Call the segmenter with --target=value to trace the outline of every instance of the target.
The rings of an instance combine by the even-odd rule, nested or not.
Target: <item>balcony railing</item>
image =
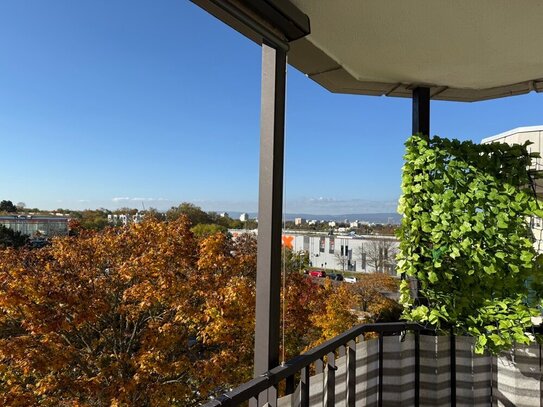
[[[406,332],[413,332],[414,356],[414,368],[413,405],[418,406],[420,398],[420,333],[427,329],[419,324],[409,323],[388,323],[384,324],[368,324],[357,326],[309,351],[215,399],[206,404],[207,407],[218,406],[236,406],[248,401],[256,407],[268,403],[272,406],[276,405],[303,406],[317,405],[332,406],[340,404],[350,406],[360,405],[357,401],[357,379],[367,375],[360,371],[360,362],[377,364],[377,382],[370,388],[364,389],[375,394],[378,406],[382,406],[384,398],[384,374],[387,367],[384,361],[385,350],[384,338],[393,335],[399,340],[404,340]],[[365,342],[364,336],[371,333],[377,334],[377,361],[365,350],[363,355],[357,355],[361,350],[360,344]],[[285,396],[278,398],[278,392],[281,382],[284,382]]]
[[[458,336],[440,336],[420,325],[411,323],[362,324],[270,371],[209,402],[206,406],[230,406],[245,405],[248,401],[251,406],[308,406],[433,406],[543,406],[543,354],[540,344],[518,345],[499,356],[475,355],[473,338]]]

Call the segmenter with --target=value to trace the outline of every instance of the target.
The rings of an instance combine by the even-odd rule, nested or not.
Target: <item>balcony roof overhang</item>
[[[266,39],[275,45],[288,48],[289,63],[331,92],[353,94],[411,97],[413,88],[429,87],[431,99],[469,102],[543,91],[543,23],[543,2],[532,0],[513,2],[506,0],[440,0],[426,1],[366,0],[362,1],[342,0],[192,0],[246,36],[259,43]]]

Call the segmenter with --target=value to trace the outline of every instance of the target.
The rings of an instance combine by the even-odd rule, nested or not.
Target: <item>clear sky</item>
[[[186,0],[1,0],[0,5],[0,198],[42,208],[105,208],[151,206],[164,209],[184,201],[194,202],[207,210],[253,211],[257,210],[261,48]],[[288,69],[286,168],[286,211],[331,214],[394,211],[399,196],[403,145],[411,130],[411,100],[404,99],[331,94],[293,68]],[[431,102],[431,132],[444,137],[477,140],[520,126],[543,124],[543,95],[529,95],[476,103]]]

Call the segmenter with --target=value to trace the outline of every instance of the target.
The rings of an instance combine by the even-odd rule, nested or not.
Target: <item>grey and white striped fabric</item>
[[[476,406],[533,407],[538,406],[543,407],[542,364],[540,345],[520,346],[496,358],[486,355],[475,355],[473,351],[473,339],[468,337],[455,337],[456,383],[456,405],[470,407]],[[403,340],[398,336],[383,337],[383,406],[400,407],[414,405],[415,391],[415,344],[414,335],[408,334]],[[450,337],[442,336],[420,335],[420,405],[430,407],[451,406],[451,370]],[[356,406],[378,407],[379,351],[377,338],[356,343]],[[336,386],[335,405],[345,407],[347,390],[346,381],[346,358],[343,356],[336,359],[337,369],[335,373]],[[326,379],[326,371],[310,378],[310,406],[322,406],[325,398],[324,390]],[[295,393],[279,400],[278,406],[299,406],[299,388]]]
[[[528,346],[516,346],[513,350],[498,357],[494,362],[494,366],[496,371],[495,378],[497,385],[494,393],[496,405],[506,407],[513,406],[522,407],[543,406],[543,394],[541,384],[541,347],[536,344]]]

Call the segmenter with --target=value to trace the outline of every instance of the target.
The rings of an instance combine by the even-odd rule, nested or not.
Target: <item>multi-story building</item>
[[[68,223],[69,219],[67,217],[51,216],[21,215],[14,215],[10,216],[0,216],[0,225],[31,237],[42,236],[46,237],[57,236],[63,236],[68,234]]]
[[[396,275],[395,267],[396,263],[395,258],[398,251],[399,242],[397,238],[392,236],[364,235],[360,236],[342,235],[330,235],[326,233],[295,231],[283,231],[282,245],[296,252],[306,252],[309,256],[310,265],[313,267],[341,271],[366,272],[385,272],[392,275]],[[233,236],[248,232],[244,230],[230,230]],[[255,234],[259,231],[255,230],[249,232]]]
[[[485,138],[480,142],[484,144],[494,142],[510,144],[523,144],[527,141],[533,143],[528,147],[529,151],[534,152],[543,153],[543,125],[538,126],[522,127],[513,129],[497,135]],[[543,220],[537,217],[533,217],[528,220],[535,239],[534,245],[537,251],[543,252]],[[532,168],[539,171],[543,170],[543,158],[536,158]],[[540,198],[543,193],[543,180],[536,181],[536,192]]]

